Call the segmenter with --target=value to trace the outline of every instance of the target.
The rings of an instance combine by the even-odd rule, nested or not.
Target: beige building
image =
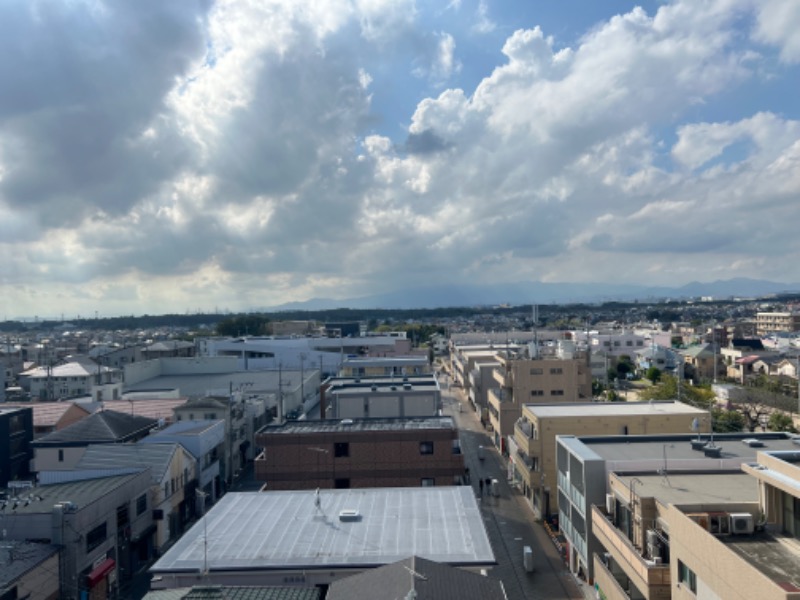
[[[758,451],[755,463],[744,463],[738,473],[719,474],[699,473],[639,474],[611,475],[611,492],[605,506],[592,506],[592,529],[606,551],[594,554],[595,586],[600,596],[609,600],[644,598],[649,600],[710,598],[730,600],[760,599],[797,600],[800,595],[800,453],[793,450]]]
[[[800,313],[790,312],[759,312],[756,316],[756,332],[758,336],[763,336],[777,332],[793,332],[800,331]]]
[[[566,403],[585,402],[591,400],[591,372],[585,353],[573,353],[565,342],[559,342],[553,355],[530,358],[519,358],[516,354],[504,351],[497,354],[498,365],[494,370],[494,387],[488,392],[488,423],[493,434],[495,444],[504,454],[507,450],[508,439],[514,435],[514,425],[522,414],[522,407],[529,403]]]
[[[545,516],[557,513],[559,506],[557,495],[550,492],[557,489],[556,448],[556,436],[563,435],[585,436],[590,435],[618,435],[635,436],[690,432],[695,418],[699,421],[709,416],[706,411],[675,401],[660,402],[538,404],[525,404],[522,408],[522,415],[516,422],[508,443],[509,459],[509,475],[539,516]]]

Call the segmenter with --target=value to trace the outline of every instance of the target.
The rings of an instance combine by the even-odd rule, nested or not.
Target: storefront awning
[[[111,572],[115,567],[115,559],[107,558],[87,575],[88,584],[89,588],[93,587]]]

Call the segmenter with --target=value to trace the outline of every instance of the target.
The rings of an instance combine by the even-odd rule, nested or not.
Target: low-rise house
[[[83,597],[91,599],[115,597],[118,583],[126,581],[152,557],[152,536],[153,517],[148,497],[150,482],[150,469],[140,468],[136,473],[49,485],[41,485],[26,491],[25,495],[0,502],[0,518],[4,532],[4,540],[34,540],[55,545],[61,549],[58,568],[60,597],[75,600]],[[41,586],[49,585],[47,580],[42,580]]]
[[[9,408],[29,408],[33,410],[33,417],[34,439],[37,439],[49,433],[63,429],[92,414],[87,409],[74,402],[27,402],[23,403],[7,403],[2,406]]]
[[[179,443],[194,456],[198,466],[198,484],[199,490],[206,494],[207,502],[213,504],[222,493],[223,485],[221,474],[221,467],[225,454],[225,429],[224,420],[216,421],[182,421],[160,430],[141,440],[139,444],[152,444]]]
[[[400,487],[411,486],[450,486],[465,482],[465,464],[455,423],[451,417],[399,418],[343,420],[302,420],[264,427],[256,436],[256,444],[264,450],[255,461],[255,477],[269,490]]]
[[[195,515],[195,492],[197,485],[197,461],[180,443],[166,443],[141,444],[99,445],[89,446],[72,471],[44,471],[39,474],[41,483],[51,483],[69,481],[91,480],[100,477],[130,473],[147,467],[151,477],[148,504],[152,510],[156,526],[154,547],[158,552],[183,532],[185,526]]]
[[[356,598],[413,598],[417,600],[507,600],[507,596],[501,582],[492,578],[442,564],[416,556],[341,579],[332,583],[326,596],[326,600],[350,600]]]
[[[34,471],[67,470],[73,469],[90,445],[101,444],[105,445],[129,443],[137,441],[148,435],[152,429],[158,426],[158,420],[109,410],[97,412],[63,429],[53,432],[33,441],[31,445],[34,451]]]
[[[94,388],[103,388],[108,385],[111,392],[111,397],[119,397],[121,393],[122,370],[98,364],[84,356],[76,356],[54,366],[39,366],[21,373],[19,377],[20,385],[28,391],[32,397],[42,400],[52,400],[74,398],[93,394]]]
[[[0,544],[0,599],[56,600],[59,596],[59,548],[51,544],[4,540]]]

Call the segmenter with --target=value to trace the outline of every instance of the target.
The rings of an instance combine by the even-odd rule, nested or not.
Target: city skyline
[[[407,0],[264,1],[139,2],[120,6],[88,1],[51,5],[10,3],[0,7],[0,70],[5,84],[0,99],[0,306],[6,316],[160,314],[197,307],[242,310],[316,298],[353,298],[430,285],[597,282],[676,287],[690,282],[749,278],[788,283],[800,281],[796,227],[800,189],[800,107],[796,103],[800,70],[800,4],[776,0],[560,3],[509,7],[485,0],[420,3]]]

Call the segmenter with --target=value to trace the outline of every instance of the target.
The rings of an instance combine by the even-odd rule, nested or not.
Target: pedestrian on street
[[[479,481],[480,495],[482,498],[483,494],[484,484],[484,480],[481,478]]]

